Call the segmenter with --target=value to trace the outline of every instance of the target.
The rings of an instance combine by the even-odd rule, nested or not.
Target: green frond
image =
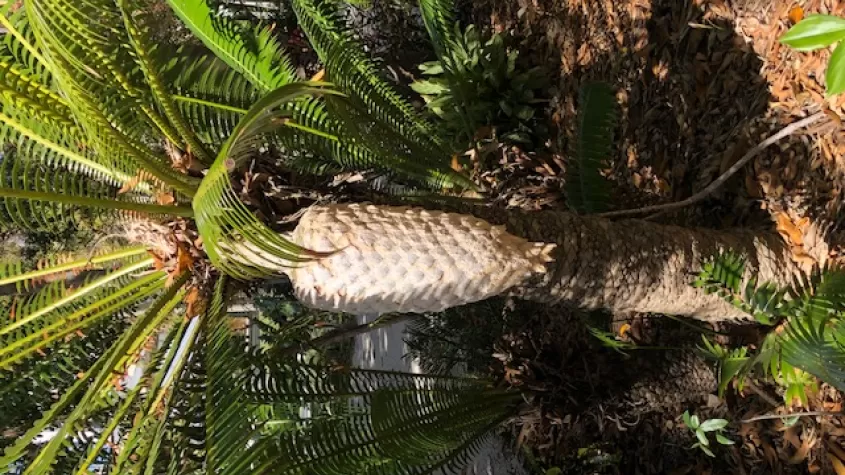
[[[183,48],[175,56],[164,68],[164,79],[172,88],[174,101],[190,126],[204,143],[214,150],[218,150],[229,137],[246,111],[261,97],[260,90],[255,87],[241,74],[213,55]]]
[[[46,86],[52,82],[46,61],[36,47],[36,40],[24,8],[17,8],[16,2],[6,2],[0,9],[0,24],[8,31],[0,40],[0,56],[19,67],[24,74],[39,79],[41,84]]]
[[[113,163],[99,158],[85,149],[85,143],[73,141],[74,133],[60,127],[61,122],[54,124],[48,121],[50,113],[41,113],[33,108],[35,103],[21,110],[17,108],[10,98],[2,95],[0,102],[3,106],[0,116],[0,139],[4,143],[14,144],[18,153],[32,159],[89,176],[94,180],[113,184],[124,183],[130,180],[135,173],[135,169],[129,166],[116,167]]]
[[[66,277],[70,273],[76,273],[84,271],[113,269],[117,265],[123,265],[134,263],[143,258],[148,257],[145,246],[134,246],[103,253],[93,253],[79,259],[67,256],[56,256],[40,262],[36,270],[25,270],[20,261],[0,261],[0,295],[7,295],[3,290],[8,287],[14,287],[14,293],[20,294],[31,291],[41,284]]]
[[[178,378],[192,351],[193,345],[197,342],[196,333],[200,325],[192,324],[186,318],[179,326],[175,326],[166,342],[160,348],[167,349],[167,353],[160,352],[161,362],[154,358],[150,365],[151,371],[147,372],[145,377],[148,381],[144,383],[148,390],[141,405],[133,418],[134,424],[125,439],[115,464],[116,473],[127,474],[141,473],[144,468],[154,466],[160,453],[173,397],[173,382]]]
[[[86,329],[85,335],[59,343],[42,357],[30,360],[16,367],[14,371],[0,372],[0,427],[28,429],[56,402],[56,395],[65,394],[78,380],[85,379],[80,376],[91,367],[97,359],[128,325],[127,321],[119,316],[108,321]],[[0,440],[0,445],[6,445],[14,440]],[[0,457],[4,453],[0,449]]]
[[[133,57],[135,52],[116,5],[111,0],[90,0],[71,8],[65,0],[32,0],[26,3],[27,14],[33,27],[39,46],[59,89],[67,97],[73,98],[69,105],[76,120],[86,132],[87,146],[93,149],[102,164],[133,177],[135,170],[142,169],[174,189],[188,196],[192,195],[196,185],[191,179],[172,170],[168,158],[151,151],[147,145],[157,133],[161,137],[173,136],[168,123],[154,110],[152,93]]]
[[[205,323],[208,336],[205,348],[205,367],[208,372],[205,403],[206,424],[206,470],[211,473],[239,475],[249,473],[262,473],[253,466],[258,462],[256,455],[261,443],[249,446],[253,435],[254,411],[241,396],[241,388],[248,369],[245,364],[245,340],[234,335],[227,321],[227,307],[230,293],[227,289],[227,278],[221,278],[216,284]]]
[[[85,422],[94,410],[108,394],[112,388],[109,383],[111,377],[120,370],[125,362],[132,358],[161,325],[173,318],[173,310],[184,296],[184,292],[180,292],[190,274],[184,273],[152,304],[150,308],[127,329],[107,352],[98,360],[99,370],[91,373],[87,389],[74,409],[64,419],[61,427],[55,437],[43,447],[28,468],[26,473],[37,474],[49,473],[50,469],[57,458],[61,456],[61,449],[66,438],[76,431],[85,427]]]
[[[741,383],[743,379],[752,368],[755,362],[753,358],[749,356],[747,348],[743,347],[729,350],[722,346],[711,341],[702,335],[704,347],[700,349],[708,356],[717,362],[718,372],[718,393],[719,397],[723,397],[728,386],[735,378]]]
[[[134,48],[136,61],[144,76],[154,99],[164,112],[165,117],[173,127],[181,140],[176,140],[172,133],[167,134],[174,145],[184,149],[189,149],[202,163],[209,164],[213,161],[211,156],[199,141],[182,116],[160,75],[161,68],[153,55],[154,47],[150,40],[147,32],[142,30],[133,17],[134,5],[128,0],[118,0],[118,4],[130,42]]]
[[[310,95],[332,93],[329,89],[305,83],[298,83],[281,87],[258,101],[243,118],[222,149],[205,178],[193,202],[198,229],[206,244],[205,249],[210,259],[222,272],[240,279],[258,278],[278,273],[283,266],[302,261],[306,251],[265,226],[243,204],[231,186],[229,173],[244,162],[261,142],[262,135],[273,131],[281,126],[291,126],[290,112],[281,107]]]
[[[102,436],[112,434],[124,420],[125,416],[133,409],[143,411],[135,415],[136,427],[142,427],[138,424],[145,417],[150,416],[149,412],[155,407],[156,395],[162,391],[161,385],[179,351],[179,344],[188,326],[189,320],[183,319],[181,324],[173,325],[162,342],[154,352],[145,368],[140,382],[124,397],[115,413],[112,417],[96,442],[88,451],[88,455],[78,466],[76,473],[80,475],[85,474],[90,466],[95,460],[108,440],[107,436]],[[139,442],[131,437],[127,437],[119,457],[124,458],[124,452],[135,453],[134,462],[143,464],[139,451],[134,451]],[[143,434],[147,437],[155,435],[155,431]],[[117,473],[128,473],[123,471]]]
[[[509,416],[521,397],[516,393],[491,389],[479,380],[418,375],[385,371],[318,367],[258,357],[251,362],[252,373],[247,393],[250,400],[266,404],[287,401],[306,405],[312,413],[306,420],[289,414],[288,429],[277,432],[278,442],[266,450],[266,464],[257,471],[271,467],[285,474],[328,474],[345,473],[380,474],[411,474],[426,473],[439,467],[460,468],[492,429]],[[330,405],[331,410],[325,414],[318,411],[321,405]]]
[[[47,230],[64,227],[68,222],[76,222],[102,215],[118,215],[129,216],[140,213],[148,213],[190,216],[192,212],[189,207],[163,206],[153,202],[154,197],[136,192],[120,193],[116,187],[93,180],[89,177],[71,170],[22,156],[14,149],[8,149],[4,156],[0,157],[0,222],[16,226],[20,229]]]
[[[607,209],[611,191],[607,179],[601,175],[600,170],[607,167],[608,162],[612,157],[613,141],[617,118],[617,106],[615,96],[611,88],[603,83],[593,83],[583,86],[580,92],[580,109],[572,158],[566,174],[566,183],[565,190],[569,206],[581,213],[596,213]]]
[[[430,39],[437,55],[442,61],[449,57],[448,53],[452,48],[455,42],[454,27],[457,23],[455,13],[455,4],[454,0],[418,0],[421,15]]]
[[[786,388],[790,397],[806,398],[804,388],[812,383],[802,372],[809,373],[840,389],[845,388],[845,323],[842,318],[845,313],[845,272],[837,268],[816,269],[797,281],[790,288],[780,289],[770,283],[757,284],[752,276],[744,285],[745,257],[731,252],[722,252],[706,263],[694,284],[709,293],[716,293],[760,322],[771,326],[785,320],[785,330],[779,334],[770,334],[755,357],[746,360],[744,368],[734,373],[747,372],[753,367],[760,366]]]
[[[353,100],[362,104],[369,115],[377,121],[386,124],[399,135],[410,138],[431,154],[422,159],[431,166],[444,166],[450,158],[450,152],[441,146],[442,140],[431,126],[423,121],[408,102],[393,89],[379,74],[373,62],[366,58],[360,45],[343,24],[338,12],[339,3],[333,0],[296,0],[291,3],[301,26],[325,66],[328,79]]]
[[[205,0],[168,0],[168,3],[176,14],[194,34],[216,55],[233,69],[239,72],[264,94],[296,80],[291,61],[271,33],[271,28],[267,26],[252,28],[215,14]]]
[[[145,260],[125,267],[84,284],[80,288],[71,290],[61,281],[49,284],[32,295],[19,298],[12,303],[9,314],[11,322],[0,327],[0,340],[3,344],[0,350],[0,370],[6,369],[35,354],[101,320],[126,309],[159,291],[164,286],[164,271],[156,272],[134,281],[127,277],[133,273],[150,266],[151,262]]]
[[[815,376],[840,390],[845,390],[845,323],[840,316],[832,318],[820,318],[816,315],[808,318],[798,318],[790,320],[780,340],[781,349],[783,353],[783,359],[793,366],[801,369]]]

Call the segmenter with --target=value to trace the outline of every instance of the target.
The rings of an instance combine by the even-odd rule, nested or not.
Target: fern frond
[[[230,135],[250,106],[262,97],[259,90],[236,70],[231,68],[216,56],[183,48],[177,54],[163,69],[164,80],[169,84],[174,93],[173,98],[185,119],[203,142],[207,144],[214,150],[218,150]]]
[[[193,325],[186,318],[171,334],[171,343],[166,343],[162,348],[168,348],[169,352],[161,354],[162,360],[159,364],[154,360],[150,366],[153,371],[148,372],[146,385],[149,389],[144,398],[144,403],[139,408],[133,419],[135,421],[123,444],[121,451],[115,463],[116,473],[139,473],[146,467],[155,466],[155,460],[159,455],[171,404],[173,400],[172,384],[178,378],[192,351],[193,345],[197,342],[196,333],[199,326],[196,321]]]
[[[215,288],[206,322],[208,335],[205,355],[205,366],[208,372],[206,392],[206,432],[207,442],[206,463],[209,471],[224,474],[262,473],[253,467],[260,462],[259,442],[255,445],[249,446],[254,420],[253,410],[240,396],[242,381],[246,374],[244,341],[236,337],[228,324],[226,311],[229,295],[226,284],[227,278],[220,278]]]
[[[30,360],[11,371],[0,372],[0,427],[19,427],[28,429],[39,419],[40,415],[48,411],[57,400],[56,395],[60,395],[71,389],[76,382],[84,378],[84,372],[89,370],[97,359],[129,324],[121,316],[116,315],[107,322],[87,328],[84,336],[59,343],[41,358]]]
[[[14,286],[15,292],[19,294],[30,291],[42,283],[61,279],[71,272],[77,273],[86,270],[106,269],[105,264],[112,266],[116,264],[127,264],[137,262],[141,256],[147,257],[146,247],[142,246],[135,246],[120,249],[112,252],[95,254],[79,259],[68,258],[67,256],[57,256],[40,263],[37,270],[24,270],[21,261],[0,262],[0,289],[9,286]],[[1,290],[0,295],[5,294]]]
[[[122,18],[114,2],[107,0],[91,0],[71,9],[64,0],[31,0],[27,5],[27,12],[40,47],[58,87],[66,97],[74,97],[69,104],[77,121],[86,132],[90,146],[109,167],[126,170],[144,169],[162,182],[188,196],[193,194],[196,184],[190,179],[173,171],[167,158],[152,152],[146,145],[156,131],[164,136],[172,135],[165,120],[154,110],[150,91],[142,80],[143,76],[132,57],[133,48],[125,30]]]
[[[211,9],[205,0],[168,0],[168,3],[176,14],[204,44],[229,66],[240,73],[264,94],[295,80],[295,73],[289,58],[272,35],[269,27],[246,28],[232,20],[216,15]]]
[[[845,323],[840,317],[832,318],[825,318],[812,317],[791,319],[788,324],[780,341],[783,357],[789,364],[808,372],[840,390],[845,390]]]
[[[26,358],[51,346],[62,339],[115,313],[126,309],[159,291],[163,287],[164,273],[158,272],[136,280],[128,282],[122,277],[150,265],[146,260],[98,278],[72,293],[66,288],[63,281],[48,285],[30,297],[21,299],[14,307],[15,320],[0,328],[0,340],[4,344],[0,350],[0,369],[6,369]],[[121,287],[103,287],[111,282],[122,283]]]
[[[580,92],[580,110],[572,159],[566,177],[565,191],[569,205],[579,213],[595,213],[607,209],[611,192],[607,179],[601,175],[600,170],[606,167],[612,155],[613,141],[617,117],[617,106],[614,94],[610,87],[601,83],[593,83],[583,86]]]
[[[478,380],[425,376],[382,371],[341,368],[332,369],[281,362],[277,359],[253,361],[260,369],[251,379],[251,396],[257,386],[268,401],[307,401],[310,408],[318,408],[314,403],[329,404],[341,398],[349,401],[347,407],[332,405],[331,412],[325,415],[313,414],[306,420],[293,418],[294,429],[278,433],[279,443],[267,449],[267,465],[258,468],[267,470],[268,466],[292,474],[334,474],[339,470],[371,474],[410,474],[425,473],[438,467],[460,466],[471,455],[489,431],[509,415],[519,399],[518,394],[489,389]]]
[[[110,420],[108,426],[101,433],[109,436],[116,430],[131,409],[141,409],[145,412],[136,415],[136,424],[153,408],[155,399],[153,395],[162,390],[161,385],[175,358],[179,351],[178,345],[188,326],[189,320],[183,319],[181,324],[173,326],[167,333],[164,339],[152,355],[149,364],[146,366],[141,380],[121,402],[120,406]],[[94,446],[88,450],[88,456],[78,466],[76,475],[83,475],[94,461],[109,438],[101,435]],[[134,447],[134,440],[129,436],[126,440],[119,456],[122,457],[124,451],[131,452]],[[140,399],[145,399],[143,406],[135,403]],[[140,397],[143,390],[144,396]]]

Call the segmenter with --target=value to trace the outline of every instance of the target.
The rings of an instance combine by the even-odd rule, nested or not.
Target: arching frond
[[[167,348],[166,358],[163,352],[161,362],[153,361],[150,365],[151,371],[146,372],[148,381],[145,385],[148,389],[143,401],[133,418],[134,423],[124,441],[123,446],[114,465],[117,473],[129,474],[140,473],[145,469],[149,474],[150,468],[154,466],[162,448],[162,442],[174,399],[173,383],[179,379],[183,369],[192,353],[193,346],[197,341],[198,322],[183,320],[182,324],[175,328],[171,335],[171,343],[162,345],[162,349]]]
[[[152,260],[142,260],[87,282],[78,289],[69,289],[63,280],[48,285],[29,296],[23,296],[14,300],[9,309],[9,321],[0,328],[0,340],[3,344],[0,350],[0,370],[8,368],[26,358],[51,346],[62,339],[112,314],[126,309],[161,289],[165,272],[157,272],[136,280],[130,279],[132,274],[150,266]]]
[[[695,284],[710,293],[716,293],[760,322],[767,325],[784,324],[784,331],[768,335],[757,355],[749,356],[746,351],[737,352],[715,351],[711,344],[707,351],[721,360],[729,379],[735,376],[741,378],[756,366],[762,365],[764,372],[772,374],[779,383],[792,386],[791,392],[801,397],[806,380],[796,376],[795,368],[810,374],[839,389],[845,389],[845,298],[845,270],[838,268],[816,269],[788,288],[781,289],[770,283],[759,284],[752,277],[744,287],[741,282],[746,270],[745,257],[726,251],[706,263]],[[720,385],[723,389],[727,383],[723,380]]]
[[[363,104],[368,114],[377,121],[388,125],[401,136],[410,138],[431,154],[423,159],[429,164],[434,166],[446,164],[450,158],[450,153],[439,145],[442,141],[435,130],[421,119],[410,104],[395,91],[378,73],[374,64],[364,56],[362,48],[343,24],[338,13],[339,3],[333,0],[294,0],[292,4],[300,25],[325,66],[328,79],[336,84],[338,88],[354,100]]]
[[[85,334],[57,344],[42,357],[28,360],[11,371],[0,372],[0,427],[11,428],[18,428],[22,431],[28,430],[41,414],[46,413],[55,402],[57,394],[65,394],[82,376],[128,325],[127,320],[117,315],[109,321],[87,328]],[[0,444],[5,445],[13,440],[0,440]]]
[[[21,294],[30,291],[43,284],[66,278],[69,273],[74,274],[84,271],[97,270],[105,270],[116,265],[123,265],[136,262],[142,258],[148,257],[146,248],[142,246],[133,246],[106,253],[93,253],[77,259],[61,256],[41,262],[36,270],[25,270],[20,261],[0,262],[0,296],[5,295]],[[14,292],[3,292],[3,288],[14,287]]]
[[[455,4],[454,0],[419,0],[420,12],[430,39],[437,55],[442,61],[447,58],[455,40],[454,34],[456,25]]]
[[[221,271],[240,279],[251,279],[278,273],[282,268],[303,260],[302,255],[309,253],[270,229],[256,218],[239,199],[230,184],[229,171],[243,164],[259,143],[263,133],[271,132],[282,125],[290,125],[290,111],[279,106],[292,103],[308,95],[331,93],[327,88],[301,83],[281,87],[258,102],[243,118],[221,151],[206,177],[194,201],[194,208],[199,231],[203,238],[209,257]]]
[[[168,0],[169,5],[177,15],[205,45],[227,64],[246,78],[262,93],[266,93],[295,80],[295,75],[290,60],[273,36],[269,27],[250,28],[231,20],[215,14],[205,0]]]
[[[147,145],[151,136],[169,137],[174,142],[172,126],[154,108],[153,94],[133,56],[138,54],[125,28],[122,15],[114,2],[107,0],[92,0],[71,7],[66,0],[31,0],[26,3],[27,12],[40,48],[59,89],[67,97],[74,98],[69,103],[75,118],[85,131],[89,147],[95,150],[99,160],[110,168],[121,170],[132,177],[132,171],[141,168],[169,186],[190,196],[195,186],[190,179],[171,170],[169,160],[161,154],[154,153]]]
[[[105,214],[116,216],[121,214],[126,217],[140,213],[157,213],[190,216],[191,212],[187,207],[181,209],[173,206],[163,206],[153,202],[153,197],[137,192],[122,193],[117,188],[92,180],[87,176],[67,169],[20,156],[16,150],[9,150],[0,160],[0,217],[5,225],[13,225],[20,229],[45,230],[61,227],[68,222],[75,222],[79,219],[90,219]]]
[[[174,92],[174,100],[186,120],[202,141],[214,150],[218,150],[229,137],[246,111],[261,97],[260,91],[241,74],[213,55],[184,48],[164,67],[165,78]]]
[[[154,46],[150,40],[147,32],[140,27],[133,17],[135,4],[129,0],[118,0],[118,5],[129,40],[134,48],[136,61],[144,76],[153,97],[164,113],[165,117],[178,135],[178,142],[172,131],[167,134],[169,139],[175,142],[174,145],[188,150],[203,163],[208,164],[212,163],[212,158],[189,127],[175,103],[160,75],[161,67],[154,56]]]

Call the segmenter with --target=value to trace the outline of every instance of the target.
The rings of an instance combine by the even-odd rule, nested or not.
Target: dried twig
[[[738,161],[703,190],[686,199],[677,202],[643,207],[635,209],[614,211],[597,214],[597,216],[607,218],[628,216],[654,212],[663,212],[688,206],[703,200],[724,184],[727,180],[743,167],[753,158],[769,146],[790,135],[816,122],[825,116],[825,112],[819,112],[787,126],[757,145],[748,152]]]
[[[752,381],[750,379],[746,379],[743,384],[767,402],[774,407],[779,407],[781,404],[760,388]]]
[[[753,417],[746,419],[740,421],[743,423],[748,423],[763,420],[780,419],[796,417],[825,416],[841,416],[845,415],[841,412],[817,411],[808,411],[806,412],[801,412],[786,414],[766,414]]]

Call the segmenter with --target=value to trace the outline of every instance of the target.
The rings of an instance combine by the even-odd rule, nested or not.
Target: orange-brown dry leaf
[[[166,283],[168,287],[183,273],[191,270],[195,261],[194,258],[184,244],[179,243],[177,247],[177,256],[175,268],[169,273]]]
[[[804,17],[804,9],[800,6],[794,6],[789,12],[788,18],[793,25],[801,21]]]
[[[845,465],[839,458],[830,453],[827,454],[829,460],[835,471],[836,475],[845,475]]]
[[[122,194],[127,193],[133,190],[140,183],[141,179],[141,172],[140,172],[123,184],[123,186],[118,190],[117,194]]]
[[[795,224],[793,222],[787,213],[779,212],[776,219],[777,227],[777,231],[790,243],[795,246],[803,246],[803,234],[800,228]]]
[[[803,247],[798,246],[791,247],[792,258],[795,262],[804,266],[812,266],[817,263],[816,259],[811,256],[805,251]]]
[[[788,463],[793,465],[801,463],[806,459],[810,452],[810,451],[815,445],[818,440],[816,436],[814,431],[810,431],[809,433],[805,433],[805,437],[801,446],[792,457],[787,460]]]
[[[312,76],[311,81],[322,81],[324,78],[326,73],[325,69],[321,69],[316,73]]]
[[[198,287],[192,287],[187,294],[185,298],[186,308],[186,314],[187,318],[193,318],[204,312],[206,307],[206,303]]]
[[[457,172],[461,172],[463,169],[462,165],[459,163],[457,154],[453,154],[451,158],[451,168]]]
[[[164,268],[165,266],[163,258],[156,253],[151,250],[147,250],[147,253],[153,258],[154,262],[154,266],[155,270],[160,270]]]
[[[157,203],[164,206],[174,204],[175,202],[175,198],[172,193],[165,192],[155,193],[155,198]]]

